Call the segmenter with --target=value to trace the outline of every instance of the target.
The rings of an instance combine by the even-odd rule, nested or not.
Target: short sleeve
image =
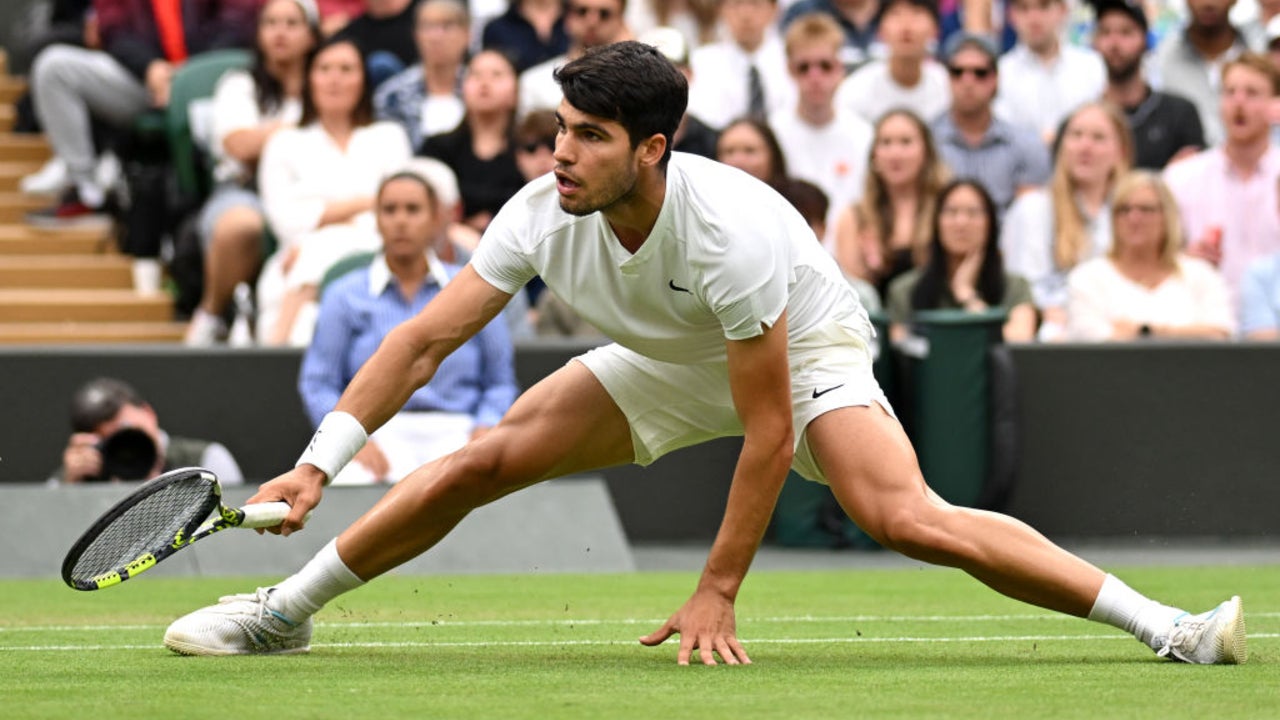
[[[509,205],[495,216],[486,230],[471,259],[470,264],[484,280],[503,292],[514,295],[537,274],[527,254],[521,251],[514,229],[519,226]]]
[[[213,96],[211,146],[214,152],[220,157],[224,155],[223,144],[228,135],[236,131],[256,127],[263,120],[255,98],[255,87],[252,78],[244,71],[234,70],[226,73],[218,82]]]
[[[714,240],[702,248],[702,256],[689,258],[695,266],[700,266],[703,276],[703,297],[719,321],[728,340],[748,339],[762,334],[764,326],[773,326],[785,309],[788,298],[788,286],[791,278],[789,234],[799,230],[780,217],[774,222],[753,224],[759,231],[737,237]]]

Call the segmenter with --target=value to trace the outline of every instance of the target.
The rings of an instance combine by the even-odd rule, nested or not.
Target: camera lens
[[[154,467],[157,459],[158,451],[151,437],[145,432],[136,428],[125,428],[114,433],[103,440],[99,447],[103,461],[103,479],[135,480],[147,478]]]

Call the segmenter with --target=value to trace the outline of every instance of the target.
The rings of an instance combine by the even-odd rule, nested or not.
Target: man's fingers
[[[691,655],[696,646],[696,643],[692,635],[681,634],[680,647],[677,659],[678,665],[686,666],[689,664]]]
[[[702,664],[709,666],[713,666],[717,664],[715,659],[714,646],[712,641],[708,638],[704,637],[699,641],[698,645],[700,653],[700,657]]]
[[[640,643],[647,646],[655,646],[663,643],[675,632],[670,619],[663,626],[656,631],[638,639]]]
[[[739,663],[744,664],[751,664],[751,661],[744,648],[736,637],[731,636],[727,640],[732,656],[736,657]]]
[[[728,641],[724,638],[717,639],[715,647],[717,652],[725,663],[731,665],[736,665],[740,664],[740,660],[732,649]]]

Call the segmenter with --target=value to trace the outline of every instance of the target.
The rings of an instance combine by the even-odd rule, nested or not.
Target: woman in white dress
[[[1231,336],[1235,326],[1226,283],[1216,269],[1204,261],[1182,253],[1183,237],[1177,203],[1160,177],[1149,172],[1133,172],[1117,183],[1113,209],[1113,246],[1107,255],[1084,262],[1069,274],[1069,337],[1086,341],[1127,340],[1149,337],[1223,340]]]
[[[328,268],[350,254],[379,249],[380,242],[372,213],[376,191],[382,178],[404,165],[412,154],[404,129],[394,122],[375,122],[363,55],[350,40],[332,39],[321,45],[308,66],[303,94],[303,112],[299,128],[282,130],[268,140],[259,168],[260,190],[269,223],[279,242],[279,249],[266,263],[259,284],[258,334],[264,345],[307,345],[312,327],[317,289]]]

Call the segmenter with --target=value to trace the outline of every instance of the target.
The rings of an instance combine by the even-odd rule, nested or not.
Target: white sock
[[[1134,590],[1113,575],[1108,573],[1088,617],[1092,620],[1108,624],[1128,632],[1153,649],[1158,649],[1177,618],[1186,613],[1180,609],[1167,606],[1148,598]]]
[[[347,567],[336,552],[336,539],[326,544],[300,571],[275,586],[271,592],[270,607],[292,621],[301,622],[315,613],[329,601],[346,592],[360,586],[365,583]]]

